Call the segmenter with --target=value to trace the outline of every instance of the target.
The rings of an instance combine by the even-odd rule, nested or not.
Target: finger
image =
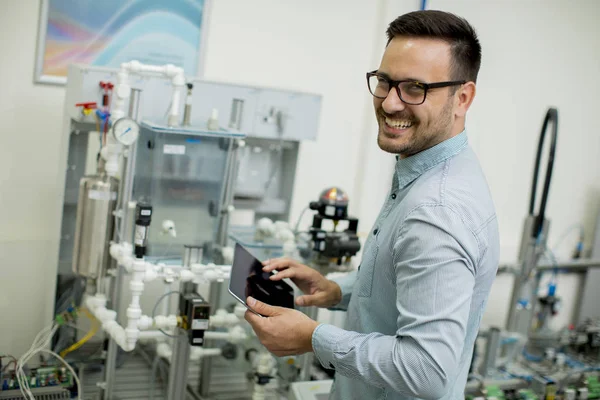
[[[297,297],[295,301],[298,306],[305,307],[323,304],[325,299],[326,294],[321,292],[313,295],[305,295]]]
[[[257,300],[252,297],[248,297],[246,301],[250,308],[256,312],[266,317],[278,315],[280,312],[279,307],[274,307]],[[261,318],[258,315],[257,318]]]
[[[255,330],[255,327],[259,324],[260,324],[261,317],[253,312],[249,310],[248,309],[245,313],[244,317],[247,322],[252,326],[253,330]]]
[[[270,276],[269,279],[273,281],[278,281],[287,278],[294,278],[298,276],[298,271],[293,269],[286,269]]]
[[[251,311],[250,310],[246,310],[246,311],[244,314],[244,318],[254,329],[254,327],[258,321],[257,322],[257,318],[261,318],[259,316],[255,314]]]
[[[280,258],[276,259],[267,260],[263,265],[263,271],[270,272],[276,270],[284,270],[293,267],[297,266],[297,263],[292,260],[285,258]]]
[[[270,276],[269,278],[274,281],[283,280],[281,279],[289,278],[293,280],[304,281],[309,281],[314,279],[314,273],[310,268],[306,267],[307,268],[289,268],[279,271],[275,274]]]

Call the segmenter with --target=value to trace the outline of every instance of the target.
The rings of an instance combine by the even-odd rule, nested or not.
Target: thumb
[[[266,317],[278,315],[277,307],[271,306],[267,304],[257,300],[252,297],[248,297],[246,301],[249,306],[256,312]]]

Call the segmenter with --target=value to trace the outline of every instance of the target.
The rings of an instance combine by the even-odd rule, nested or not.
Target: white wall
[[[47,324],[52,311],[56,271],[57,248],[59,232],[56,199],[60,192],[57,183],[59,158],[60,138],[64,92],[63,88],[33,85],[33,75],[39,6],[39,2],[34,0],[22,1],[11,0],[0,2],[0,73],[2,85],[0,100],[0,132],[2,141],[0,147],[0,312],[3,317],[0,335],[0,351],[12,353],[17,357],[26,350],[37,332]]]
[[[574,2],[549,1],[429,1],[429,6],[454,11],[468,18],[480,32],[484,53],[478,95],[468,120],[471,142],[480,157],[494,195],[500,222],[503,260],[514,260],[528,197],[534,150],[545,107],[552,104],[560,107],[560,139],[548,215],[552,219],[551,244],[571,222],[585,221],[589,233],[598,197],[598,123],[592,113],[600,107],[596,74],[600,65],[600,32],[594,22],[600,19],[600,3],[593,0]],[[254,0],[216,0],[211,15],[205,70],[206,78],[322,93],[324,97],[318,141],[302,145],[296,182],[292,219],[326,186],[336,184],[346,189],[351,197],[351,212],[361,218],[360,230],[368,232],[390,183],[393,158],[377,149],[371,99],[366,90],[363,73],[377,67],[385,41],[384,32],[387,24],[397,15],[417,8],[420,1],[366,0]],[[0,315],[10,316],[13,326],[0,332],[0,349],[18,356],[26,350],[35,335],[48,321],[53,305],[59,224],[55,200],[63,189],[56,184],[63,172],[59,167],[59,156],[64,88],[32,84],[39,6],[38,0],[12,0],[0,2],[0,55],[0,75],[3,83],[0,107],[2,142],[0,154]],[[499,278],[494,288],[485,322],[503,325],[509,287],[505,278]],[[571,277],[559,281],[559,293],[567,296]]]

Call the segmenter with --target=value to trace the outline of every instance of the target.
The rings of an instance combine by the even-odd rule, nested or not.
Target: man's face
[[[376,115],[379,126],[378,137],[378,145],[382,150],[406,157],[431,147],[452,136],[455,120],[455,96],[450,95],[456,87],[429,89],[424,103],[419,105],[409,105],[401,101],[396,90],[392,88],[385,100],[373,97]],[[397,37],[390,42],[385,51],[378,71],[393,80],[415,80],[426,83],[449,81],[451,57],[449,44],[440,40],[421,38]]]

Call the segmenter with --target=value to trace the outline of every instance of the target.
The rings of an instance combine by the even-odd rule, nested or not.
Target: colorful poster
[[[184,68],[187,75],[201,75],[203,28],[206,21],[207,0],[104,0],[100,1],[84,0],[42,0],[36,74],[36,81],[48,83],[65,83],[68,64],[77,63],[118,68],[121,63],[133,60],[148,64],[161,65],[170,63]]]

